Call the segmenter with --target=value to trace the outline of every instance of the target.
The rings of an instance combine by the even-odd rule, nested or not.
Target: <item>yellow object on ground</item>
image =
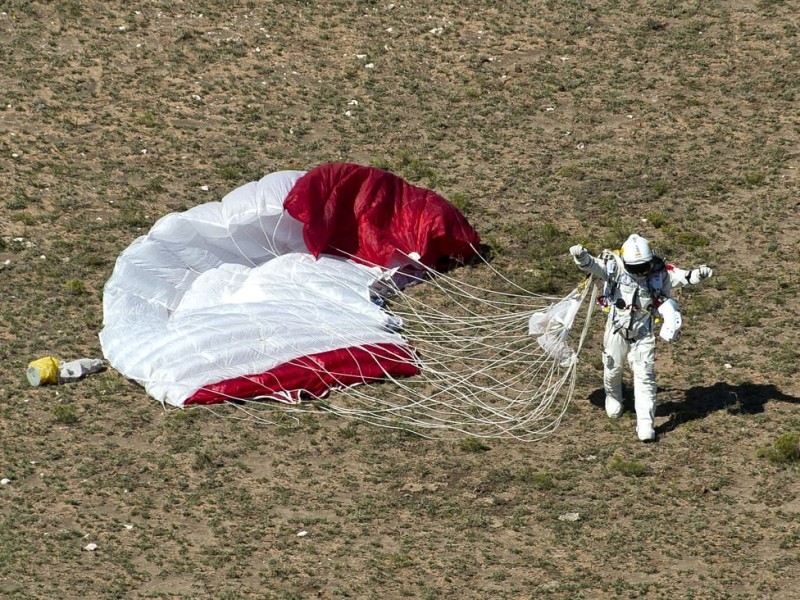
[[[30,362],[27,369],[27,379],[32,386],[37,386],[49,384],[54,384],[58,383],[58,377],[60,362],[56,357],[47,356]]]

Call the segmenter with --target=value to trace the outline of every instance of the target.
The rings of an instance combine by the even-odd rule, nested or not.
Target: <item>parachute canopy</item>
[[[221,200],[162,217],[151,229],[122,252],[104,289],[104,327],[99,336],[105,357],[114,368],[143,385],[156,400],[176,406],[263,397],[297,403],[304,395],[321,396],[331,387],[365,383],[388,376],[413,376],[419,369],[413,349],[398,332],[401,322],[381,309],[375,290],[417,263],[434,268],[450,258],[467,259],[475,254],[480,237],[457,208],[432,191],[417,187],[384,170],[347,163],[329,163],[308,171],[280,171],[237,188]]]

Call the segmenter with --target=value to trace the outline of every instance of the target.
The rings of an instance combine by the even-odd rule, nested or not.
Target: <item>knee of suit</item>
[[[602,355],[603,366],[605,370],[611,372],[615,372],[620,371],[623,365],[622,360],[616,357],[609,353],[605,352]]]
[[[631,367],[636,378],[644,382],[651,383],[655,383],[655,364],[651,361],[644,362],[635,362]]]

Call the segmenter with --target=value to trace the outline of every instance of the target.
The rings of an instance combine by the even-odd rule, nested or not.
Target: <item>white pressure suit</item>
[[[704,265],[688,271],[667,263],[650,251],[648,241],[634,234],[626,241],[620,254],[605,251],[597,259],[581,246],[574,246],[569,250],[579,268],[605,282],[604,295],[601,301],[609,310],[605,328],[603,360],[604,368],[605,408],[609,417],[616,418],[622,415],[622,362],[627,358],[633,372],[635,407],[637,418],[637,434],[641,441],[655,440],[654,422],[656,402],[654,318],[660,305],[666,302],[677,310],[677,305],[670,301],[671,291],[687,285],[698,283],[712,274],[712,270]],[[679,312],[677,318],[680,327]],[[677,331],[671,337],[677,337]]]

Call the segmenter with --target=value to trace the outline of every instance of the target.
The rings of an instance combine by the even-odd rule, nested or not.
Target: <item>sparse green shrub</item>
[[[561,178],[566,179],[570,179],[578,181],[581,181],[585,179],[587,174],[585,170],[575,165],[566,165],[561,167],[556,171],[556,175]]]
[[[53,408],[53,412],[56,422],[63,424],[75,424],[78,420],[78,416],[73,406],[68,404],[58,404]]]
[[[506,248],[500,239],[490,234],[481,237],[484,248],[483,256],[490,262],[496,257],[503,254],[506,250]]]
[[[226,164],[217,167],[217,172],[219,176],[222,180],[229,181],[233,181],[238,180],[242,178],[242,171],[237,165],[231,164]]]
[[[691,248],[708,246],[709,242],[708,238],[700,234],[692,232],[681,232],[676,235],[676,241],[683,245]]]
[[[657,229],[659,229],[668,223],[667,215],[661,212],[651,212],[646,215],[647,220],[651,225]]]
[[[159,125],[162,121],[158,114],[150,110],[147,110],[140,114],[137,119],[137,123],[145,127],[155,127]]]
[[[120,226],[133,229],[140,229],[149,227],[151,224],[151,219],[139,208],[133,205],[128,205],[121,208],[121,213],[113,223],[114,226]]]
[[[464,214],[472,212],[474,208],[474,204],[470,198],[466,194],[458,192],[449,196],[449,201]]]
[[[357,438],[358,431],[357,430],[357,423],[351,423],[346,426],[339,429],[338,434],[344,439],[351,440]]]
[[[553,489],[555,486],[554,480],[552,474],[544,471],[534,471],[531,469],[526,469],[520,476],[521,480],[529,484],[536,489],[542,491]]]
[[[758,172],[749,172],[744,175],[745,182],[749,185],[753,186],[762,184],[766,177],[764,173]]]
[[[628,476],[641,477],[649,474],[650,470],[646,465],[634,460],[628,461],[614,455],[610,460],[608,464],[609,469],[613,470]]]
[[[463,452],[476,453],[488,451],[490,448],[484,441],[478,438],[471,437],[460,440],[459,447]]]
[[[757,452],[758,457],[767,459],[775,464],[783,465],[800,461],[800,432],[791,432],[782,435],[772,444],[759,448]]]
[[[82,9],[78,0],[62,0],[53,6],[62,17],[69,18],[79,18],[82,14]]]
[[[776,371],[786,375],[792,375],[800,371],[800,354],[793,340],[788,340],[780,345],[773,354],[770,362],[774,367]]]
[[[28,198],[23,196],[14,196],[5,203],[7,208],[10,210],[23,210],[29,206],[30,202]]]
[[[735,275],[727,276],[727,288],[732,295],[739,297],[743,296],[747,292],[747,287],[746,283]]]
[[[104,267],[110,263],[114,258],[98,253],[90,252],[82,256],[80,260],[82,265],[86,267]]]
[[[198,450],[196,453],[192,468],[197,471],[206,470],[223,466],[218,456],[213,453],[206,450]]]
[[[76,279],[70,279],[65,282],[64,287],[67,292],[72,295],[81,295],[86,293],[86,288],[84,282],[80,280]]]
[[[390,172],[394,173],[416,184],[419,184],[424,181],[426,186],[435,188],[438,178],[433,168],[426,162],[419,158],[419,154],[415,151],[405,148],[398,151],[395,159],[385,158],[376,158],[371,161],[371,166]]]
[[[658,181],[652,186],[651,190],[655,197],[661,197],[669,191],[669,185],[664,181]]]
[[[661,21],[650,18],[646,20],[643,29],[646,31],[662,31],[666,29],[667,25]]]
[[[756,309],[747,308],[728,312],[731,316],[731,323],[739,325],[743,327],[753,327],[761,325],[762,312]]]
[[[32,226],[36,225],[41,222],[43,222],[45,217],[42,215],[36,215],[26,212],[13,214],[9,217],[12,221],[22,223],[23,225]]]
[[[377,158],[371,161],[371,166],[385,171],[392,172],[391,164],[390,164],[389,160],[384,157],[380,157],[382,158]]]
[[[400,154],[400,170],[407,179],[414,182],[419,182],[423,180],[428,180],[431,185],[435,185],[436,177],[434,170],[427,163],[415,157],[417,155],[409,152],[405,152]]]
[[[147,182],[146,189],[153,194],[159,194],[167,191],[163,184],[163,181],[161,177],[154,177]]]

